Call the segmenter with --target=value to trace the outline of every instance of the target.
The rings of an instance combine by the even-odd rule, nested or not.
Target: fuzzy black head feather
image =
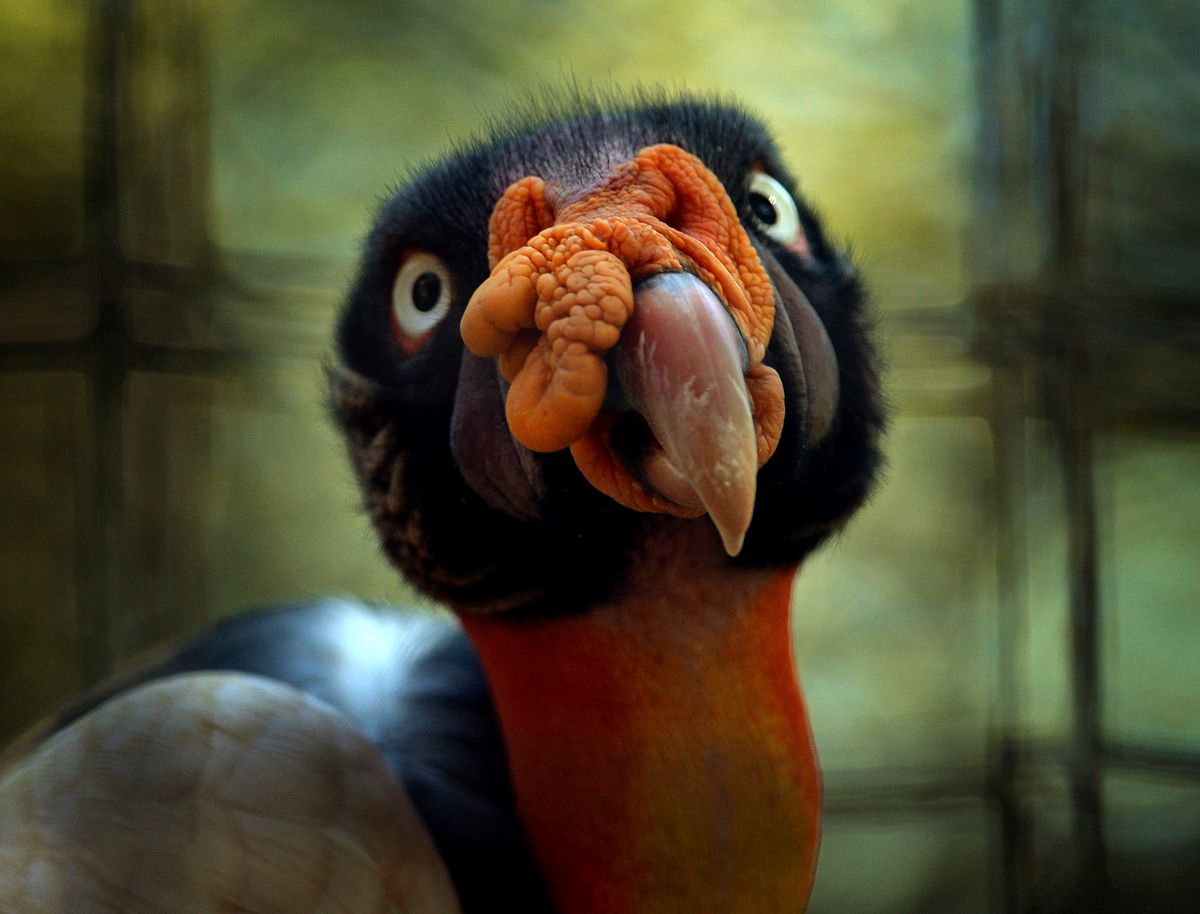
[[[617,587],[644,533],[670,524],[703,523],[629,511],[588,485],[566,452],[533,455],[512,439],[504,422],[502,382],[492,363],[466,351],[457,326],[470,295],[488,276],[488,225],[494,204],[512,182],[533,174],[583,187],[600,180],[615,166],[652,144],[671,143],[698,157],[721,181],[773,279],[793,282],[813,306],[836,354],[837,394],[832,423],[816,442],[808,433],[806,378],[794,368],[799,321],[779,316],[764,362],[780,372],[788,410],[777,452],[759,471],[757,501],[742,553],[729,561],[738,566],[794,566],[852,514],[869,492],[879,463],[878,443],[883,423],[875,353],[869,338],[861,285],[847,258],[830,244],[813,210],[795,193],[796,185],[763,124],[735,104],[692,98],[673,99],[644,94],[631,102],[594,98],[548,108],[511,121],[417,173],[385,203],[365,246],[360,272],[339,323],[339,367],[333,372],[333,403],[387,553],[405,574],[431,595],[467,611],[569,612],[580,609]],[[391,331],[392,286],[403,255],[413,250],[431,253],[447,267],[452,291],[449,312],[418,350],[407,355]],[[806,243],[800,252],[771,239],[753,212],[748,177],[758,169],[777,179],[794,197]],[[460,463],[464,450],[491,464],[484,475]],[[777,316],[788,311],[787,297],[776,291]]]

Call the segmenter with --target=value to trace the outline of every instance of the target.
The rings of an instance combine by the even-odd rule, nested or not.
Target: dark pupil
[[[419,312],[429,312],[435,308],[440,298],[441,292],[441,281],[436,273],[427,271],[419,275],[412,286],[412,303]]]
[[[775,208],[767,197],[761,194],[751,192],[749,200],[751,210],[756,218],[762,223],[767,226],[774,225],[778,218]]]

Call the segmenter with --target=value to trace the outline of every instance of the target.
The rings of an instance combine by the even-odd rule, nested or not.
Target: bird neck
[[[739,914],[803,910],[810,891],[818,843],[820,783],[807,715],[795,673],[788,632],[792,572],[744,572],[725,567],[722,574],[699,575],[686,568],[650,577],[620,599],[571,617],[518,621],[472,616],[463,620],[487,671],[505,738],[518,807],[560,914],[640,914],[693,911]]]

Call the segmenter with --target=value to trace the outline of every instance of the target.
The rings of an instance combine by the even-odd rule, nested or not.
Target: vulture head
[[[698,100],[646,99],[631,105],[591,102],[496,131],[415,175],[381,207],[338,330],[339,364],[333,375],[333,403],[386,552],[407,578],[464,613],[566,613],[583,609],[621,585],[648,537],[695,528],[694,549],[711,545],[711,563],[732,568],[793,568],[861,505],[876,473],[882,419],[875,356],[864,321],[862,287],[847,257],[831,245],[762,123],[737,106]]]
[[[875,356],[864,319],[861,287],[846,257],[831,245],[762,123],[734,104],[644,97],[634,102],[588,101],[501,127],[413,176],[381,209],[339,326],[332,401],[386,553],[409,579],[456,611],[482,660],[500,719],[517,808],[555,908],[563,914],[697,910],[751,912],[799,910],[810,892],[818,840],[820,781],[787,633],[791,579],[800,562],[863,503],[876,472],[882,417]]]

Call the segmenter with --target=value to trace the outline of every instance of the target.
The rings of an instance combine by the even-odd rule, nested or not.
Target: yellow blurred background
[[[418,600],[381,558],[323,404],[322,368],[358,244],[382,195],[409,171],[547,84],[648,84],[733,94],[764,116],[834,236],[850,245],[873,291],[895,415],[885,485],[847,533],[808,564],[796,595],[795,642],[827,778],[827,824],[813,912],[1193,911],[1200,851],[1200,29],[1200,5],[1173,0],[960,0],[826,0],[822,4],[416,0],[8,0],[0,10],[0,703],[0,742],[143,648],[252,605],[332,592],[403,603]]]

